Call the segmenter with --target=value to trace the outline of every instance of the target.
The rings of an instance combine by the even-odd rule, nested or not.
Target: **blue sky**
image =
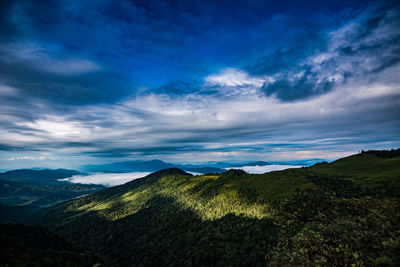
[[[135,159],[160,159],[171,162],[245,161],[254,160],[294,160],[312,158],[335,159],[361,150],[397,148],[400,144],[400,6],[394,1],[97,1],[6,1],[0,3],[0,168],[34,167],[73,167],[83,164]]]

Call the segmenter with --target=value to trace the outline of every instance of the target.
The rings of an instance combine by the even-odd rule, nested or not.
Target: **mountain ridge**
[[[238,163],[220,162],[216,162],[200,164],[176,164],[165,162],[161,160],[147,160],[149,161],[142,160],[126,161],[103,164],[99,164],[85,165],[81,166],[81,170],[88,172],[139,172],[148,171],[153,172],[164,169],[176,167],[185,171],[193,172],[202,174],[211,173],[220,173],[225,172],[227,168],[235,168],[249,166],[285,165],[304,165],[308,166],[317,162],[326,161],[321,159],[311,159],[307,160],[284,162],[273,161],[269,162],[265,161],[254,161]]]
[[[309,265],[332,262],[338,265],[376,265],[383,260],[390,266],[396,266],[400,261],[395,245],[400,238],[398,229],[400,218],[395,211],[400,206],[397,188],[400,188],[400,157],[382,157],[369,153],[361,153],[329,163],[321,163],[309,167],[272,172],[258,175],[246,173],[242,170],[229,170],[223,174],[203,175],[194,176],[177,169],[164,170],[116,187],[112,187],[78,199],[62,203],[44,210],[36,218],[36,223],[44,223],[52,229],[95,250],[106,257],[114,259],[118,266],[158,264],[183,265],[219,264],[236,266],[266,264],[276,266],[288,264],[297,265],[305,262]],[[376,234],[367,241],[363,239],[372,232]],[[370,244],[376,248],[371,251]]]

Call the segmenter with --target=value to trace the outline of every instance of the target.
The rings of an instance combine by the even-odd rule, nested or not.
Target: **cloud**
[[[272,165],[260,166],[256,165],[258,166],[243,166],[239,168],[241,169],[248,173],[255,174],[261,174],[273,171],[277,171],[282,170],[293,168],[300,168],[303,166],[287,165]],[[232,168],[226,168],[228,170]]]
[[[135,172],[131,173],[96,173],[88,175],[76,175],[69,178],[63,179],[61,180],[68,181],[73,183],[92,184],[101,184],[107,186],[114,186],[126,183],[135,179],[141,178],[147,176],[150,172]]]
[[[58,46],[45,43],[37,43],[31,41],[27,42],[21,42],[0,44],[0,79],[3,85],[9,88],[15,88],[20,94],[18,98],[20,101],[29,98],[34,98],[50,100],[55,103],[72,104],[83,104],[97,102],[112,102],[130,93],[135,87],[129,80],[113,71],[101,67],[95,62],[87,58],[70,55],[65,50]]]
[[[261,90],[263,90],[267,96],[274,95],[280,99],[285,101],[296,100],[307,97],[319,95],[327,92],[331,90],[336,82],[344,79],[341,75],[335,75],[325,78],[319,77],[309,69],[304,69],[301,74],[293,75],[286,75],[278,80],[273,82],[267,82],[262,86]]]
[[[323,94],[332,90],[335,86],[339,86],[351,79],[367,79],[371,82],[380,78],[379,74],[389,68],[396,66],[400,61],[400,13],[398,8],[385,9],[381,8],[370,8],[354,19],[339,29],[325,34],[324,48],[317,51],[309,48],[307,56],[299,60],[299,56],[292,53],[290,49],[283,53],[279,51],[274,54],[276,58],[270,62],[290,62],[292,66],[286,65],[275,68],[275,73],[273,66],[269,69],[269,63],[265,63],[268,69],[263,71],[273,76],[274,80],[265,82],[262,89],[267,96],[274,95],[284,101],[291,101]],[[262,72],[259,65],[258,73]]]
[[[0,83],[0,96],[5,97],[9,96],[13,96],[16,95],[17,91],[17,90],[11,87],[5,85],[1,85]]]
[[[46,160],[54,160],[57,158],[55,157],[39,156],[24,156],[22,157],[16,157],[8,158],[7,160],[11,161],[22,160],[37,160],[41,161]]]
[[[226,86],[231,87],[250,86],[261,87],[266,80],[261,78],[256,77],[252,77],[244,71],[236,69],[231,68],[227,68],[222,72],[218,74],[214,74],[210,75],[205,78],[206,85],[217,86]]]
[[[39,147],[53,152],[66,151],[102,158],[128,158],[159,157],[164,159],[187,160],[214,160],[252,158],[305,158],[317,155],[337,155],[361,149],[368,143],[381,147],[393,147],[400,142],[395,130],[398,126],[400,93],[399,85],[387,85],[378,82],[366,85],[351,84],[337,88],[318,97],[294,102],[282,102],[273,97],[266,98],[257,94],[234,96],[227,98],[194,94],[177,97],[150,94],[119,102],[100,106],[94,105],[71,109],[71,114],[57,117],[44,117],[33,122],[22,124],[24,128],[5,135],[3,140],[25,147]],[[293,151],[312,151],[307,153],[299,154]],[[30,140],[26,137],[27,132],[31,134]]]
[[[35,129],[35,131],[42,131],[47,133],[51,136],[60,137],[79,137],[85,134],[85,130],[87,133],[87,129],[81,126],[79,122],[74,122],[72,121],[66,122],[59,118],[55,117],[51,117],[50,119],[40,119],[33,122],[20,123],[19,125],[25,126],[32,129]]]

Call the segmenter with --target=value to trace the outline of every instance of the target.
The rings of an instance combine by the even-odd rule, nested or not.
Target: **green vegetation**
[[[83,249],[68,241],[64,238],[41,227],[35,226],[28,226],[17,224],[4,224],[0,226],[0,266],[95,266],[106,266],[106,262],[94,253],[86,252],[82,253]]]
[[[84,195],[89,194],[104,188],[106,188],[100,185],[93,185],[77,184],[66,182],[60,182],[57,184],[45,185],[29,183],[0,180],[0,204],[8,206],[13,206],[17,205],[21,206],[44,207],[60,202]]]
[[[316,177],[320,177],[323,183],[329,180],[334,180],[347,184],[341,191],[338,187],[329,188],[340,195],[343,190],[348,190],[348,197],[357,196],[374,196],[379,198],[396,197],[400,197],[400,153],[372,151],[368,151],[356,155],[341,159],[329,164],[317,164],[309,168],[310,174],[313,178],[308,178],[318,185],[322,185],[317,181]]]
[[[306,190],[299,190],[288,200],[284,201],[276,213],[274,220],[279,226],[280,231],[278,243],[275,249],[271,251],[267,257],[269,263],[273,266],[291,265],[316,266],[398,266],[400,262],[400,213],[400,203],[398,198],[382,200],[368,197],[357,199],[338,198],[335,194],[316,188]]]
[[[259,175],[248,174],[241,170],[231,170],[226,173],[194,176],[174,168],[161,171],[123,185],[103,190],[87,196],[60,204],[46,209],[37,216],[36,222],[46,224],[51,228],[113,260],[114,264],[128,266],[171,265],[272,266],[292,265],[321,266],[329,265],[334,266],[346,265],[363,266],[398,266],[400,262],[400,220],[399,213],[400,157],[395,153],[390,154],[366,152],[329,163],[318,164],[308,168],[292,169]]]
[[[39,208],[32,206],[28,205],[22,206],[9,206],[1,205],[0,203],[0,223],[8,223],[23,222],[26,218],[30,218],[33,214],[39,210]]]
[[[75,171],[62,169],[52,170],[30,170],[22,169],[0,173],[0,222],[23,222],[41,208],[46,207],[68,200],[93,193],[106,187],[98,185],[77,184],[59,180],[79,173]]]
[[[5,172],[0,174],[0,180],[6,180],[10,181],[19,182],[47,185],[54,183],[59,183],[59,179],[65,178],[80,174],[79,172],[73,170],[59,169],[54,170],[46,169],[42,170],[24,169],[14,170]]]

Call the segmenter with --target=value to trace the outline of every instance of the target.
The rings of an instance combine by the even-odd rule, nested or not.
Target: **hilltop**
[[[231,170],[222,174],[194,176],[175,168],[160,171],[122,185],[106,189],[81,198],[63,203],[44,210],[36,219],[36,223],[43,223],[52,229],[84,245],[113,260],[118,265],[219,265],[246,266],[269,265],[278,266],[283,264],[298,265],[380,265],[395,266],[399,264],[400,221],[399,216],[400,158],[397,154],[390,157],[372,153],[362,153],[329,163],[320,163],[311,167],[272,172],[260,175],[248,174],[241,170]]]

